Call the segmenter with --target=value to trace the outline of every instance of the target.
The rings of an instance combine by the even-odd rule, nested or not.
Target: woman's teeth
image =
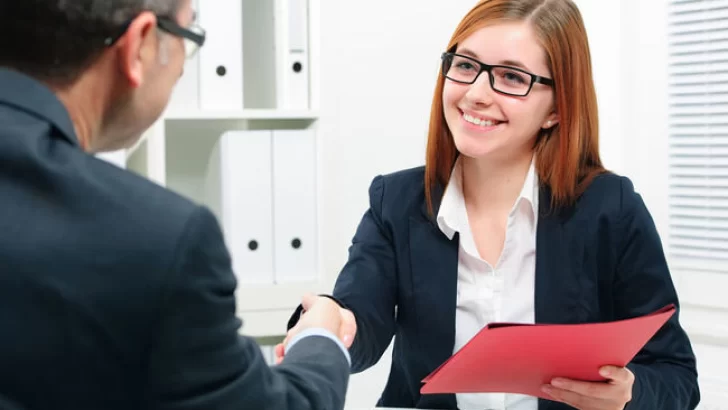
[[[497,125],[497,122],[490,120],[485,120],[477,118],[467,114],[462,115],[466,121],[476,125],[488,127],[492,126]]]

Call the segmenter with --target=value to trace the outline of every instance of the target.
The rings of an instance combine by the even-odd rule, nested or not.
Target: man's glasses
[[[183,38],[184,43],[186,58],[192,58],[196,53],[204,44],[206,37],[206,33],[204,29],[197,25],[193,24],[186,28],[181,26],[173,20],[165,17],[158,17],[157,24],[159,28],[171,34]]]
[[[473,84],[482,72],[487,72],[489,76],[490,84],[493,90],[502,94],[513,96],[524,96],[528,95],[534,83],[538,82],[545,85],[551,86],[555,85],[552,79],[536,75],[515,67],[499,65],[489,65],[478,61],[470,57],[454,53],[447,52],[442,54],[442,73],[448,79],[459,83],[468,84]]]
[[[157,26],[162,30],[172,35],[182,38],[184,42],[185,52],[186,58],[192,58],[200,48],[204,45],[206,37],[206,33],[204,29],[195,24],[193,24],[186,28],[179,25],[175,20],[168,17],[161,16],[157,16]],[[105,40],[105,45],[110,46],[120,39],[124,34],[133,20],[131,18],[121,29],[117,35],[110,37]]]

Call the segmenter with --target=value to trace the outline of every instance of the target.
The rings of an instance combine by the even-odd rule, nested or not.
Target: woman
[[[553,401],[508,394],[420,395],[421,380],[451,356],[489,322],[562,323],[604,322],[644,315],[678,301],[654,222],[629,180],[605,171],[599,158],[597,105],[587,37],[580,13],[571,0],[483,0],[461,22],[442,57],[442,69],[433,100],[425,166],[375,178],[370,188],[370,208],[362,219],[352,243],[349,259],[336,282],[333,297],[356,318],[357,333],[350,348],[354,373],[374,366],[396,334],[390,377],[378,405],[392,407],[543,410],[560,409],[693,409],[699,400],[695,360],[689,341],[675,314],[626,368],[604,367],[609,383],[566,381],[545,386]]]

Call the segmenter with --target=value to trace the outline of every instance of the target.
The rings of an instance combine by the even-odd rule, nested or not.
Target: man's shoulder
[[[89,165],[95,178],[106,186],[103,194],[109,199],[109,205],[117,212],[107,211],[109,216],[117,215],[124,216],[131,221],[144,221],[135,225],[149,233],[157,232],[156,226],[163,233],[173,233],[183,230],[182,226],[201,206],[188,198],[147,178],[137,174],[133,171],[122,169],[103,160],[95,158],[88,158]]]
[[[100,253],[112,251],[120,260],[130,261],[142,271],[147,271],[162,278],[167,277],[167,273],[175,272],[187,257],[198,254],[202,249],[214,249],[222,255],[226,255],[222,229],[214,214],[210,209],[152,181],[99,159],[89,158],[93,165],[93,179],[102,189],[87,189],[89,197],[103,204],[87,216],[86,220],[93,224],[107,226],[111,232],[92,246]]]
[[[74,136],[70,136],[47,119],[10,105],[0,103],[0,118],[6,119],[8,125],[0,128],[0,161],[7,165],[6,169],[24,169],[28,171],[7,174],[22,193],[18,196],[15,206],[29,197],[29,192],[40,192],[58,205],[46,209],[44,204],[35,204],[37,214],[52,226],[58,221],[62,225],[74,220],[73,231],[66,234],[98,253],[113,252],[125,260],[136,260],[156,269],[173,256],[192,220],[206,213],[205,218],[198,219],[201,228],[213,228],[214,219],[206,209],[193,201],[130,170],[123,169],[82,150]],[[155,255],[160,257],[140,259],[139,255]],[[92,235],[94,241],[86,241]]]

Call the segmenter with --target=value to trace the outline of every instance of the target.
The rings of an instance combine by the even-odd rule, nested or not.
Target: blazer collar
[[[74,127],[67,110],[58,98],[49,88],[38,81],[22,73],[6,68],[0,67],[0,103],[25,111],[50,123],[59,130],[63,137],[76,146],[78,142]]]
[[[575,207],[571,206],[558,209],[551,209],[551,202],[552,199],[550,186],[541,183],[538,190],[538,205],[539,219],[545,217],[556,218],[559,222],[563,222],[568,219],[571,214],[575,211]],[[420,208],[424,217],[437,227],[437,217],[442,201],[446,187],[438,182],[432,190],[433,215],[428,212],[426,200],[423,202]]]
[[[445,186],[439,183],[437,183],[433,188],[431,195],[432,197],[433,212],[431,215],[428,211],[426,197],[421,206],[421,211],[423,215],[428,221],[437,226],[437,215],[439,211],[442,201],[443,196],[445,191]]]

